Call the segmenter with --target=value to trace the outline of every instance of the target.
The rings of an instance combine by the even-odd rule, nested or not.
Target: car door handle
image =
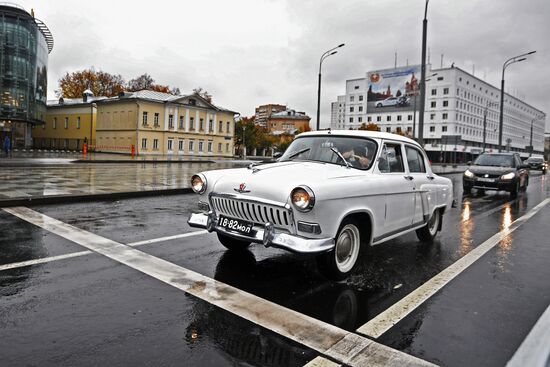
[[[426,177],[430,180],[434,180],[436,178],[433,176],[428,176]]]
[[[404,176],[405,179],[410,181],[414,179],[414,177],[409,175],[408,176]]]

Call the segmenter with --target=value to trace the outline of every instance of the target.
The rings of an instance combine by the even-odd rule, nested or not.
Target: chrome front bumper
[[[330,251],[334,246],[334,239],[330,238],[312,239],[305,238],[279,231],[274,228],[272,224],[268,223],[264,226],[254,225],[253,229],[255,232],[253,236],[248,236],[232,231],[226,229],[217,225],[217,219],[213,212],[207,214],[203,213],[192,213],[187,222],[191,227],[207,229],[210,232],[214,231],[240,240],[258,243],[262,243],[267,247],[271,246],[299,253],[316,253]]]

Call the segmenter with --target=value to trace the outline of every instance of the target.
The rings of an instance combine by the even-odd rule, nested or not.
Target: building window
[[[350,117],[349,120],[350,123],[353,123],[353,117]]]
[[[402,120],[402,116],[400,115],[397,116],[397,121],[401,121]]]
[[[158,139],[154,139],[153,142],[153,150],[158,150]]]
[[[158,127],[159,125],[159,113],[155,113],[154,116],[154,126]]]
[[[198,147],[199,151],[199,152],[203,152],[204,148],[204,141],[200,140],[199,143]]]
[[[204,119],[202,118],[200,118],[199,127],[199,131],[204,131]],[[199,145],[200,147],[200,142]]]
[[[449,101],[445,100],[443,102],[443,107],[448,107],[448,102]]]
[[[361,123],[362,121],[362,117],[358,117],[358,122]]]
[[[179,129],[184,129],[184,116],[180,116],[179,119]]]
[[[355,90],[359,89],[359,86],[357,85],[355,86],[354,87]]]
[[[354,106],[350,107],[350,112],[354,112],[354,107],[352,107]]]
[[[433,114],[430,114],[430,120],[434,120],[435,118],[435,113],[431,113]]]
[[[359,106],[358,108],[359,112],[362,112],[363,110],[363,106]]]
[[[229,133],[230,133],[230,124],[229,120],[226,124],[226,132]]]
[[[168,139],[167,144],[167,149],[168,151],[172,151],[173,147],[173,141],[172,139]]]
[[[56,129],[57,122],[57,118],[55,116],[53,119],[52,125],[53,129]]]
[[[69,123],[69,118],[67,117],[65,117],[64,122],[64,128],[67,129],[68,129]]]
[[[221,154],[222,150],[222,143],[218,143],[218,152],[220,152]]]
[[[437,89],[432,89],[431,91],[431,95],[437,95]]]
[[[189,140],[189,150],[190,152],[194,152],[194,140]]]
[[[435,126],[430,126],[430,132],[435,132]]]
[[[443,92],[444,95],[448,95],[449,93],[449,88],[445,88],[444,87]]]
[[[444,113],[443,112],[442,117],[443,120],[447,120],[448,118],[448,113]]]
[[[437,80],[440,81],[444,80],[444,77],[438,77]]]
[[[367,118],[367,122],[371,122],[371,116],[368,116]]]
[[[190,125],[189,129],[192,130],[194,130],[194,118],[192,117],[190,117]]]
[[[174,128],[173,115],[171,114],[170,113],[169,118],[168,125],[169,129],[173,129]]]
[[[410,115],[407,116],[407,120],[410,121],[414,120],[413,119],[413,115],[408,114]]]
[[[447,126],[442,126],[442,132],[447,132]]]
[[[178,149],[179,151],[183,151],[184,149],[184,140],[180,139],[178,142]]]
[[[359,101],[363,101],[363,95],[360,95],[359,97]]]
[[[146,138],[142,138],[142,146],[141,144],[142,149],[145,149],[146,151],[147,147],[147,140]]]
[[[390,133],[391,131],[391,127],[386,127],[386,132]]]
[[[209,131],[210,133],[214,131],[213,120],[211,120],[213,119],[209,120]]]
[[[381,122],[381,116],[377,116],[377,122]]]
[[[432,101],[431,104],[431,108],[435,108],[436,106],[436,101]]]
[[[142,125],[146,126],[148,123],[148,112],[143,112],[142,117]]]
[[[79,129],[80,129],[81,121],[81,119],[79,115],[77,118],[76,124],[76,128]]]
[[[353,102],[354,100],[354,96],[350,96],[350,102]]]
[[[386,121],[390,122],[388,121],[391,121],[391,115],[387,115],[386,120]]]
[[[213,148],[213,143],[212,141],[208,141],[207,148],[208,148],[208,152],[211,153]]]
[[[229,143],[226,143],[226,152],[229,152]]]
[[[219,125],[218,128],[219,128],[218,132],[221,133],[223,132],[223,122],[221,121],[219,121]]]

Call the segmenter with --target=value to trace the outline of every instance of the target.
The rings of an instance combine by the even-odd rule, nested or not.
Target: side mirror
[[[467,164],[469,167],[472,163],[472,161],[468,161]]]
[[[282,153],[281,152],[277,152],[273,154],[273,158],[276,159],[280,158],[282,155]]]

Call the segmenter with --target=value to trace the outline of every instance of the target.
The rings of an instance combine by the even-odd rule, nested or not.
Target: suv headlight
[[[312,209],[315,203],[315,197],[313,191],[309,187],[305,186],[298,186],[292,190],[291,195],[290,195],[292,203],[296,208],[298,210],[302,212],[306,212]]]
[[[510,173],[505,174],[501,176],[501,179],[506,180],[510,180],[514,178],[515,177],[515,173],[514,172],[510,172]]]
[[[197,174],[192,176],[191,181],[191,187],[194,192],[199,194],[203,194],[206,190],[207,186],[207,182],[206,177],[202,174]]]
[[[470,170],[466,170],[464,173],[464,177],[465,176],[469,178],[475,177],[474,176],[474,175]]]

